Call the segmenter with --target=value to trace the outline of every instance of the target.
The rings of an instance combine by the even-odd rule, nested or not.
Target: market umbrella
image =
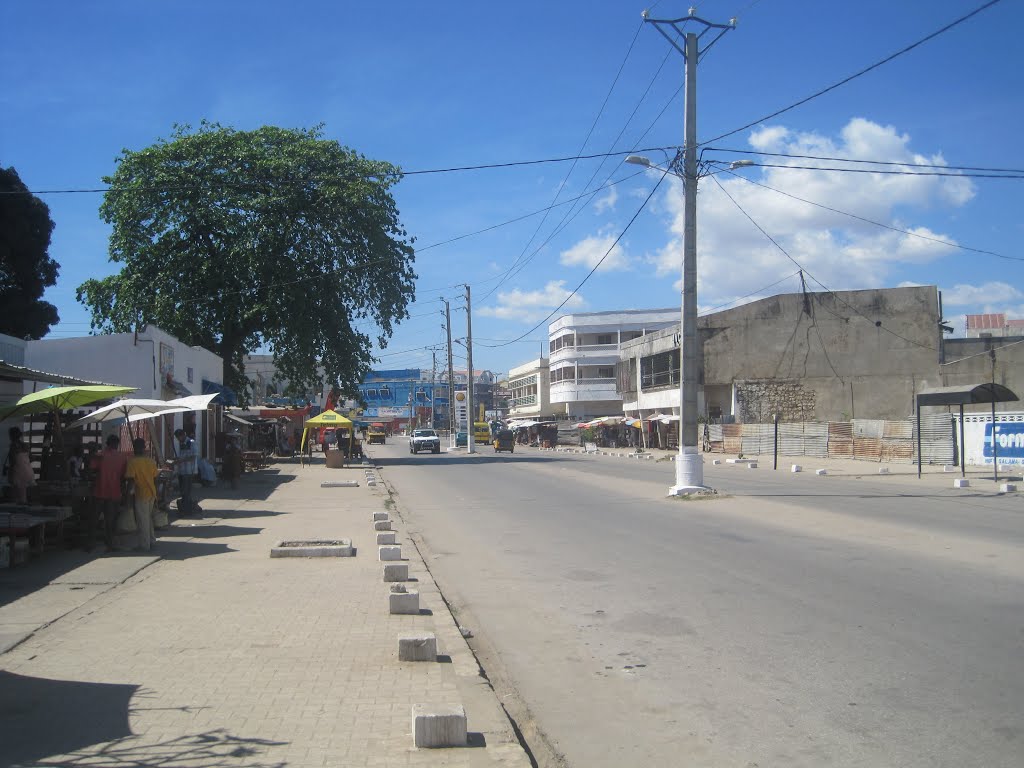
[[[77,428],[93,423],[99,423],[122,419],[132,422],[169,413],[183,412],[187,409],[170,401],[135,398],[126,398],[102,407],[70,424],[67,428]]]
[[[0,407],[0,420],[37,413],[50,412],[54,415],[55,433],[54,445],[58,447],[61,459],[66,455],[63,433],[60,416],[61,411],[86,405],[99,401],[109,399],[135,391],[136,387],[128,387],[108,385],[72,385],[50,387],[25,395],[17,401]],[[59,464],[66,470],[66,466],[62,459]]]
[[[113,398],[136,390],[136,387],[127,387],[107,385],[82,385],[78,386],[55,386],[27,394],[13,403],[0,405],[0,421],[14,417],[50,411],[57,412],[90,404],[97,401]]]
[[[307,419],[303,428],[302,440],[300,444],[301,454],[305,455],[307,435],[309,427],[335,427],[352,426],[353,422],[344,416],[332,410],[325,410],[317,416]],[[350,431],[350,449],[351,447],[352,436]]]

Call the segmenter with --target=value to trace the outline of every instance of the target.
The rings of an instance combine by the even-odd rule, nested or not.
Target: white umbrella
[[[169,401],[135,398],[126,398],[100,408],[70,424],[69,428],[81,427],[87,424],[123,419],[134,422],[141,419],[152,418],[168,413],[173,413],[189,410],[181,405]]]

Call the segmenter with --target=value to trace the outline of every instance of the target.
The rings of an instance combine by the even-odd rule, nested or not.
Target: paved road
[[[409,456],[397,442],[374,450],[410,528],[424,537],[427,562],[463,624],[473,628],[482,661],[545,763],[578,767],[638,765],[739,766],[1015,766],[1024,761],[1024,499],[981,491],[953,492],[946,476],[916,484],[900,477],[831,477],[707,466],[705,478],[723,492],[721,499],[685,502],[663,498],[673,474],[669,463],[529,451],[513,454]]]

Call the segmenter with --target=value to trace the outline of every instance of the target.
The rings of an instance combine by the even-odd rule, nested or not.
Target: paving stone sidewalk
[[[388,615],[388,590],[378,557],[372,512],[388,509],[385,486],[367,487],[362,469],[329,470],[319,465],[278,464],[244,478],[242,491],[210,490],[201,501],[206,516],[200,521],[179,521],[159,536],[159,560],[121,555],[101,556],[0,607],[0,635],[6,634],[14,646],[0,657],[0,766],[413,766],[527,766],[531,765],[415,549],[397,520],[398,537],[423,609],[418,616]],[[418,751],[411,742],[412,704],[464,705],[467,713],[470,747]],[[281,540],[350,538],[358,550],[355,558],[269,558],[270,546]],[[398,662],[398,635],[432,631],[438,638],[439,662]],[[321,488],[322,480],[358,479],[359,488]]]

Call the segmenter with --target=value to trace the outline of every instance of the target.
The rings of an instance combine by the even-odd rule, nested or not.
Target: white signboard
[[[468,424],[467,393],[464,391],[456,391],[454,397],[455,399],[454,410],[456,429],[458,431],[468,432]]]
[[[1000,465],[1024,465],[1024,413],[1018,412],[1009,413],[997,412],[993,442],[993,426],[990,414],[964,414],[964,440],[968,465],[993,465],[994,456]]]

